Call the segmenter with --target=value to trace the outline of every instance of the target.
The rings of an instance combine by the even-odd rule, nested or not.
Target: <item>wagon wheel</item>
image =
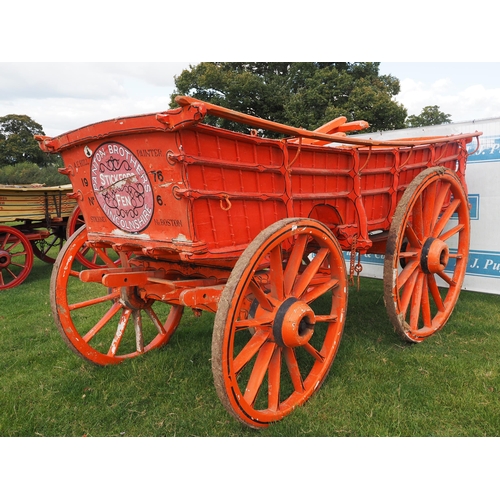
[[[212,346],[212,367],[217,393],[225,408],[240,421],[254,428],[263,427],[286,416],[297,406],[305,403],[324,381],[337,352],[343,329],[347,304],[347,283],[345,263],[340,246],[330,230],[321,223],[310,219],[287,219],[277,222],[261,232],[242,254],[231,274],[221,296],[215,319]],[[311,262],[307,257],[312,253],[316,254]]]
[[[57,255],[50,255],[53,249],[56,249],[58,254],[63,247],[66,240],[66,233],[64,225],[60,224],[55,224],[50,229],[50,234],[47,238],[36,240],[31,240],[31,245],[35,256],[46,263],[54,263]]]
[[[116,364],[127,358],[135,357],[167,343],[180,322],[183,310],[181,306],[172,306],[152,300],[144,300],[139,297],[134,288],[108,288],[99,283],[81,281],[78,273],[85,267],[75,258],[87,241],[85,227],[82,227],[70,237],[57,259],[52,272],[50,294],[53,316],[62,337],[71,349],[88,361],[99,365]],[[127,254],[121,253],[119,263],[105,257],[108,268],[130,267],[135,264],[128,259]]]
[[[33,252],[29,241],[23,233],[14,227],[6,226],[0,226],[0,290],[15,287],[20,284],[26,279],[30,272],[33,264]]]
[[[455,173],[446,168],[429,168],[421,173],[410,183],[396,209],[390,230],[386,250],[384,268],[384,298],[389,316],[398,334],[406,341],[420,342],[442,328],[450,316],[457,301],[465,274],[468,259],[470,231],[468,201],[463,186]]]

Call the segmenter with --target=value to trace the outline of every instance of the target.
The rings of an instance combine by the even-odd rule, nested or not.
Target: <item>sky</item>
[[[175,87],[174,77],[198,62],[0,62],[0,116],[11,114],[23,114],[29,116],[43,127],[45,134],[53,137],[68,131],[96,122],[123,116],[164,111],[169,108],[170,96]],[[453,122],[457,122],[500,117],[500,63],[494,62],[381,62],[379,74],[390,74],[400,80],[401,92],[394,99],[405,106],[409,114],[419,114],[424,106],[437,105],[443,113],[450,114]]]

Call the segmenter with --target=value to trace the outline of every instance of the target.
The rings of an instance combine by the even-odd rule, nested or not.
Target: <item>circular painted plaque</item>
[[[133,233],[142,231],[147,227],[153,217],[153,194],[151,184],[141,163],[131,151],[121,144],[114,142],[109,142],[101,145],[93,152],[91,162],[91,180],[96,199],[107,217],[115,226],[124,231]]]

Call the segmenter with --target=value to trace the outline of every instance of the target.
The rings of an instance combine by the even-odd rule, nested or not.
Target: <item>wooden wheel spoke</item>
[[[106,266],[107,267],[117,267],[115,262],[109,257],[105,249],[99,248],[95,248],[94,251],[94,257],[93,262],[96,263],[97,259],[97,257],[100,257],[103,262]]]
[[[27,254],[27,250],[25,249],[21,250],[23,251],[15,252],[16,253],[9,252],[11,255],[11,257],[19,257],[26,256]]]
[[[418,274],[418,272],[416,269],[411,276],[407,281],[404,286],[403,292],[400,298],[400,308],[403,316],[406,316],[406,312],[408,308],[416,282]],[[401,290],[401,287],[398,288]]]
[[[268,406],[269,410],[273,411],[277,411],[279,408],[280,399],[279,397],[280,393],[281,381],[281,349],[276,348],[273,353],[269,366],[268,375]]]
[[[281,247],[282,246],[278,245],[272,249],[270,253],[270,265],[269,276],[271,284],[271,295],[281,301],[284,297],[284,280],[283,263]]]
[[[295,391],[300,393],[304,391],[304,386],[302,376],[300,372],[299,366],[293,349],[287,347],[283,349],[283,352],[286,363]]]
[[[414,259],[418,257],[418,252],[414,251],[405,251],[399,253],[399,258],[402,259]]]
[[[436,224],[432,232],[431,236],[437,238],[442,232],[461,203],[460,199],[454,199],[449,205],[443,213]]]
[[[445,203],[447,197],[448,197],[451,186],[447,183],[448,184],[441,185],[438,195],[435,202],[433,216],[433,229],[438,221],[441,211]]]
[[[59,250],[62,246],[62,240],[58,238],[55,238],[51,241],[44,240],[45,244],[44,248],[43,249],[43,253],[45,254],[49,253],[50,250],[55,247],[59,247]]]
[[[422,242],[421,238],[418,237],[412,225],[407,225],[405,229],[405,234],[412,248],[421,248],[422,246]]]
[[[318,361],[323,362],[325,358],[324,357],[320,352],[309,343],[305,343],[302,347]]]
[[[252,336],[250,340],[243,348],[235,358],[233,361],[233,370],[237,375],[255,355],[263,345],[269,337],[269,333],[260,332]]]
[[[420,196],[415,202],[412,212],[413,218],[413,226],[415,233],[419,240],[419,241],[423,241],[425,239],[424,224],[423,214],[422,199]]]
[[[303,295],[302,300],[307,303],[310,303],[327,292],[337,287],[339,283],[339,279],[331,278],[325,282],[314,287]]]
[[[156,329],[157,332],[163,335],[167,333],[164,326],[163,325],[155,312],[152,308],[153,307],[146,307],[145,310],[146,314],[148,315]]]
[[[454,279],[446,274],[444,271],[439,271],[437,274],[440,278],[444,280],[450,287],[456,286],[456,283]]]
[[[142,323],[142,316],[140,310],[134,310],[133,313],[134,327],[136,342],[136,350],[139,354],[144,352],[144,341]]]
[[[423,290],[423,284],[424,274],[422,273],[418,273],[411,299],[410,314],[410,325],[412,329],[418,329],[418,322],[420,314],[422,298]]]
[[[27,264],[25,262],[21,263],[19,262],[15,262],[11,261],[10,264],[10,266],[13,266],[17,268],[20,268],[21,270],[25,268]],[[7,268],[9,271],[10,272],[9,268]]]
[[[431,309],[430,306],[429,291],[427,275],[423,275],[422,290],[421,302],[422,320],[425,327],[431,327],[432,323]]]
[[[284,292],[285,296],[289,296],[296,278],[299,273],[300,266],[301,266],[305,249],[308,239],[308,234],[302,234],[297,237],[295,242],[286,267],[284,278]]]
[[[435,183],[426,190],[425,202],[423,206],[423,214],[424,228],[425,234],[430,234],[431,230],[434,225],[435,221],[434,216],[434,210],[436,199],[437,182]]]
[[[108,352],[108,356],[115,356],[118,349],[123,336],[130,317],[131,311],[130,309],[124,309],[118,324],[116,332],[111,344],[110,348]]]
[[[87,334],[82,337],[85,342],[87,343],[102,329],[104,325],[108,323],[113,317],[123,306],[118,302],[114,302],[112,306],[103,316],[96,324],[91,330],[89,330]]]
[[[6,267],[6,271],[14,278],[15,278],[19,275],[17,274],[16,274],[9,268],[11,267],[7,268]],[[24,268],[20,266],[17,267],[21,267],[21,270]],[[12,263],[11,264],[12,266]]]
[[[316,275],[323,262],[330,252],[328,248],[320,248],[311,262],[307,266],[302,273],[298,278],[293,287],[292,294],[296,297],[301,297],[308,287],[313,279]]]
[[[338,317],[336,314],[333,314],[329,315],[316,315],[315,317],[316,323],[332,323],[338,321]]]
[[[439,238],[440,240],[445,241],[463,230],[465,226],[462,224],[458,224],[452,228],[445,233],[442,234]]]
[[[249,285],[249,289],[253,294],[261,307],[265,310],[270,312],[275,308],[269,299],[269,298],[262,288],[256,283],[254,279],[252,279]]]
[[[428,286],[435,304],[436,304],[438,311],[443,312],[445,309],[436,281],[434,277],[434,275],[429,275],[428,278]]]
[[[114,291],[106,295],[99,297],[68,305],[68,310],[71,311],[91,306],[109,301],[112,301],[120,297],[120,290],[114,290]]]
[[[253,404],[264,379],[266,373],[268,369],[276,344],[269,342],[263,344],[259,351],[253,367],[243,396],[246,402],[250,404]]]
[[[251,329],[261,328],[270,326],[272,323],[272,317],[260,316],[256,318],[248,318],[235,321],[235,331],[239,332],[239,331]]]
[[[417,260],[413,260],[409,262],[408,262],[398,277],[397,281],[398,285],[398,288],[402,288],[410,277],[411,277],[419,265],[419,261]]]
[[[6,245],[9,239],[10,234],[6,232],[1,245],[0,248],[0,249],[5,250]]]

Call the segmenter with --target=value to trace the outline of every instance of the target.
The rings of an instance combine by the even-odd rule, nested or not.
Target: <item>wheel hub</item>
[[[314,326],[316,321],[314,312],[306,303],[295,298],[291,297],[283,302],[278,310],[273,323],[273,333],[275,341],[283,347],[296,347],[306,344],[310,339],[314,332]]]
[[[10,265],[11,259],[10,253],[3,250],[0,250],[0,268],[5,268]]]
[[[428,274],[437,273],[443,271],[448,264],[449,258],[449,249],[447,244],[443,241],[439,239],[431,237],[427,239],[422,248],[421,259],[421,266],[423,271]]]

